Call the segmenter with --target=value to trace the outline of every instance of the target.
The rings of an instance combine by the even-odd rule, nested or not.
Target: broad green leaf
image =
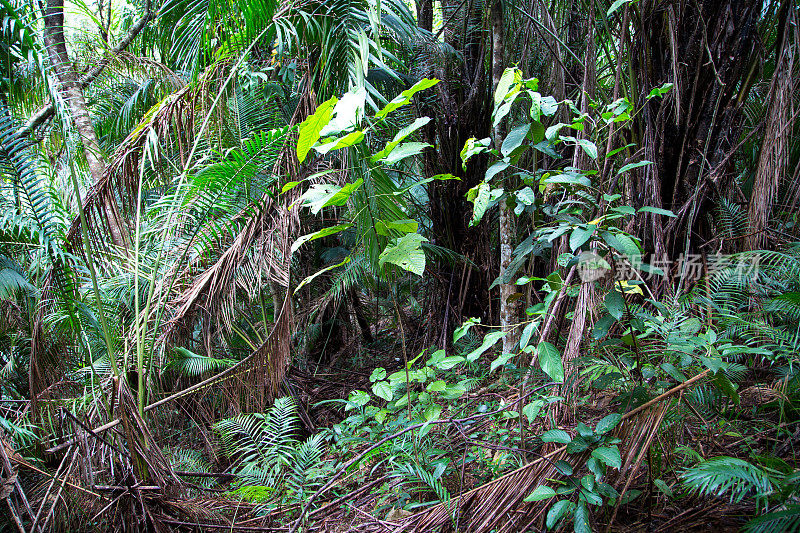
[[[484,338],[482,344],[468,354],[466,356],[467,361],[472,362],[479,358],[484,353],[506,335],[506,332],[496,331],[487,334]]]
[[[661,87],[655,88],[651,90],[647,97],[649,99],[662,96],[671,90],[675,86],[671,83],[664,83]]]
[[[611,5],[608,10],[606,16],[607,17],[609,17],[621,7],[625,4],[631,2],[631,0],[615,0]]]
[[[496,162],[490,166],[487,170],[485,174],[485,181],[490,181],[499,173],[506,169],[510,164],[509,162],[501,160]]]
[[[370,382],[374,382],[385,379],[386,375],[386,371],[383,367],[379,367],[374,369],[370,377]]]
[[[320,155],[324,155],[331,151],[349,147],[359,143],[364,139],[364,134],[362,130],[357,130],[350,133],[345,136],[322,145],[316,145],[313,147]]]
[[[646,206],[639,209],[639,212],[647,212],[666,216],[675,218],[676,217],[675,213],[670,210],[663,209],[649,206]]]
[[[490,374],[493,373],[496,368],[503,366],[507,364],[509,360],[516,355],[512,353],[503,353],[491,363],[490,368]]]
[[[379,235],[389,236],[391,230],[397,231],[403,233],[417,233],[419,225],[414,219],[403,219],[394,221],[382,220],[378,220],[375,225],[376,231]]]
[[[520,350],[524,350],[528,345],[530,341],[531,337],[533,333],[536,329],[538,322],[531,321],[526,325],[521,334],[520,341]]]
[[[367,392],[359,390],[356,390],[351,393],[348,398],[348,401],[355,405],[359,407],[363,407],[370,402],[371,398]],[[347,407],[352,407],[351,405]]]
[[[598,150],[595,144],[589,140],[585,139],[579,139],[577,142],[580,147],[585,151],[587,155],[593,159],[598,159]]]
[[[530,123],[515,127],[508,133],[503,141],[501,148],[501,154],[504,156],[508,156],[515,150],[522,145],[531,127]]]
[[[304,120],[299,126],[299,130],[297,148],[297,155],[298,159],[301,163],[305,160],[310,149],[319,140],[321,130],[328,124],[331,118],[335,104],[339,100],[335,97],[334,97],[319,105],[313,114]]]
[[[592,451],[591,456],[609,466],[617,469],[621,468],[621,457],[620,452],[617,446],[615,445],[608,447],[599,447]]]
[[[467,360],[461,356],[448,356],[437,362],[433,365],[442,370],[448,370]]]
[[[383,150],[373,155],[370,159],[374,162],[381,160],[388,156],[398,145],[412,133],[430,122],[430,117],[419,117],[411,124],[400,130],[395,136],[392,141],[388,142]]]
[[[548,530],[554,529],[558,522],[572,510],[574,503],[568,500],[560,500],[553,505],[547,513],[546,522],[546,526]]]
[[[597,226],[593,224],[589,224],[584,227],[577,227],[572,232],[569,239],[570,247],[573,252],[585,244],[594,234],[597,228]]]
[[[589,519],[589,512],[585,503],[581,501],[577,503],[574,515],[574,533],[593,533]]]
[[[609,312],[615,319],[619,320],[623,317],[626,308],[624,298],[622,294],[615,290],[613,290],[608,292],[604,300],[605,306]]]
[[[613,413],[608,415],[599,421],[595,429],[595,433],[599,435],[603,435],[607,433],[613,429],[621,422],[622,418],[620,414],[616,413]]]
[[[466,142],[460,153],[460,155],[462,162],[462,168],[466,171],[466,164],[471,157],[480,153],[487,151],[491,141],[489,137],[479,140],[474,137],[470,137]]]
[[[332,206],[341,206],[345,204],[350,197],[363,183],[363,179],[359,178],[356,182],[340,187],[330,184],[314,184],[300,197],[299,201],[302,206],[310,208],[313,214],[317,214],[322,208]]]
[[[469,330],[473,325],[480,324],[481,320],[480,318],[471,317],[464,321],[461,326],[456,329],[453,334],[453,344],[459,341]]]
[[[527,418],[530,425],[540,412],[544,404],[543,400],[536,400],[529,403],[523,407],[523,413]]]
[[[390,384],[386,381],[381,380],[373,384],[372,389],[373,393],[377,396],[387,401],[391,401],[393,399],[393,395],[392,390]]]
[[[334,234],[338,233],[352,227],[352,224],[348,223],[337,225],[338,226],[327,227],[313,233],[302,236],[295,241],[291,246],[290,253],[294,254],[304,243],[325,237]]]
[[[510,67],[505,69],[497,85],[494,96],[494,104],[496,106],[505,98],[509,91],[509,90],[517,77],[518,69]]]
[[[383,267],[387,263],[393,264],[403,269],[418,275],[421,277],[425,269],[426,260],[424,252],[421,247],[421,243],[428,240],[424,237],[416,233],[410,233],[396,239],[383,250],[379,257],[379,267]]]
[[[427,422],[429,422],[438,419],[442,411],[442,407],[437,404],[432,404],[427,407],[424,412],[423,416]]]
[[[355,127],[359,125],[363,116],[366,99],[366,91],[363,87],[354,91],[345,93],[342,97],[336,104],[333,110],[333,118],[324,126],[320,132],[320,136],[331,136]]]
[[[547,430],[541,437],[542,442],[552,442],[564,444],[571,442],[572,439],[566,431],[558,429]]]
[[[555,382],[564,382],[564,371],[560,353],[555,346],[548,342],[544,341],[537,346],[538,361],[543,371]]]
[[[407,142],[399,145],[395,148],[387,155],[382,159],[385,164],[391,165],[408,157],[419,154],[424,150],[432,146],[428,143],[416,142]]]
[[[632,169],[641,167],[652,164],[654,163],[650,161],[644,160],[639,162],[626,164],[617,172],[618,175],[628,171]]]
[[[393,111],[409,103],[411,99],[416,93],[434,86],[440,81],[434,78],[434,79],[423,78],[412,86],[412,87],[404,91],[387,104],[387,105],[376,114],[376,118],[383,118]]]
[[[447,385],[445,381],[441,380],[437,380],[427,385],[426,390],[429,392],[441,392],[446,390]]]
[[[538,501],[547,500],[555,496],[556,494],[555,490],[545,485],[541,485],[536,487],[532,493],[523,500],[529,502],[534,502]]]
[[[472,220],[471,218],[469,225],[474,226],[478,224],[482,218],[489,204],[491,196],[490,193],[490,185],[486,182],[481,182],[480,184],[468,191],[467,199],[474,204]]]

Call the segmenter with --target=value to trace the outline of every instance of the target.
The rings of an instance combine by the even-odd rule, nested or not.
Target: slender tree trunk
[[[45,42],[49,59],[57,78],[61,96],[68,107],[73,125],[81,140],[85,156],[94,185],[99,183],[104,176],[106,165],[97,135],[93,125],[84,94],[75,71],[68,57],[64,32],[64,7],[63,0],[48,0],[45,16]],[[114,246],[126,247],[127,240],[122,219],[113,195],[107,195],[104,201],[103,210]]]
[[[516,284],[500,284],[500,325],[506,335],[503,339],[503,353],[512,353],[519,342],[520,331],[517,325],[519,322],[520,300]],[[513,202],[510,195],[505,201],[501,201],[499,207],[500,272],[500,276],[504,276],[512,260],[516,230],[516,220]],[[504,70],[504,8],[502,0],[494,0],[491,7],[492,39],[492,61],[493,91],[497,87]],[[502,126],[498,125],[494,130],[494,140],[495,148],[499,150],[504,134]],[[506,178],[506,189],[509,189]]]

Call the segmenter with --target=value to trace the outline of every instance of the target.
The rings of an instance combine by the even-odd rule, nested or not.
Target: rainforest
[[[800,531],[800,20],[800,3],[790,0],[0,0],[0,532],[70,532],[556,532]]]

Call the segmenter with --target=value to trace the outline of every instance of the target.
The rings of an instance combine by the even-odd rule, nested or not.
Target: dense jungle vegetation
[[[279,532],[800,531],[800,3],[782,0],[0,0],[0,531],[25,533],[54,531]]]

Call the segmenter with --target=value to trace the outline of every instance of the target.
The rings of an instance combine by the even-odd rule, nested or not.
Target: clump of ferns
[[[180,472],[195,472],[199,474],[207,474],[213,472],[213,467],[203,456],[199,451],[186,448],[166,448],[165,454],[173,470]],[[216,478],[207,476],[182,476],[182,478],[190,483],[206,488],[210,488],[216,484]]]
[[[800,530],[800,471],[795,470],[784,461],[773,457],[756,457],[761,464],[754,464],[738,458],[722,456],[702,461],[679,474],[683,485],[688,491],[706,496],[727,497],[731,503],[740,503],[746,500],[751,500],[755,503],[758,515],[747,523],[742,530],[749,533],[776,533]]]
[[[325,472],[323,461],[325,433],[321,432],[302,441],[298,438],[299,422],[294,401],[288,396],[276,400],[265,413],[244,414],[216,422],[214,429],[220,438],[225,452],[233,462],[232,472],[235,477],[232,495],[238,498],[263,504],[266,509],[281,504],[301,502],[317,489]]]

